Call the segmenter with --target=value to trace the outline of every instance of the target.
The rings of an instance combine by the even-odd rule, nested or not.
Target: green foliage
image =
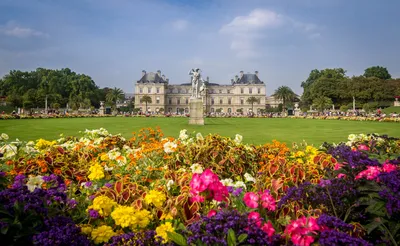
[[[145,112],[147,112],[148,108],[148,106],[147,108],[148,103],[152,103],[152,98],[150,96],[146,95],[145,95],[140,99],[140,103],[145,103]]]
[[[105,100],[105,96],[101,89],[98,88],[93,80],[89,76],[82,74],[78,74],[72,71],[68,68],[57,70],[39,68],[34,71],[26,72],[18,70],[12,70],[0,80],[0,95],[7,96],[7,101],[16,107],[44,107],[46,95],[47,95],[49,104],[58,103],[61,107],[65,107],[67,103],[73,101],[75,104],[85,103],[86,106],[90,104],[83,99],[89,99],[91,105],[99,106],[99,102]],[[75,105],[75,108],[79,108],[80,105]]]
[[[117,109],[116,108],[117,101],[122,100],[125,98],[122,89],[114,87],[113,89],[109,89],[106,95],[106,101],[112,104],[113,109]]]
[[[282,100],[283,103],[282,104],[283,109],[282,111],[286,109],[287,108],[287,104],[288,102],[292,102],[295,100],[296,96],[296,95],[290,87],[286,86],[280,86],[275,92],[273,95],[276,99],[281,100]]]
[[[385,80],[390,79],[391,79],[391,76],[386,67],[376,66],[372,66],[374,67],[370,67],[366,69],[365,68],[364,76],[367,77],[374,77]]]
[[[322,111],[331,107],[333,103],[331,99],[328,97],[324,96],[320,96],[316,98],[315,98],[313,102],[313,106],[320,111]]]
[[[318,70],[312,70],[307,80],[301,84],[304,90],[301,100],[303,107],[309,107],[317,97],[323,96],[331,98],[332,102],[335,104],[343,105],[352,104],[354,96],[357,104],[357,108],[361,108],[363,104],[368,103],[372,101],[380,103],[376,106],[382,107],[388,103],[392,103],[394,95],[400,94],[400,79],[390,79],[390,75],[379,75],[384,74],[383,70],[387,72],[386,68],[382,68],[376,69],[374,66],[374,69],[370,68],[364,76],[355,76],[350,78],[345,75],[346,71],[342,68]],[[374,70],[379,70],[378,72]]]
[[[253,111],[253,107],[254,103],[260,103],[260,99],[253,96],[251,97],[250,97],[245,101],[250,104],[251,104],[252,108],[252,113]]]
[[[343,105],[340,107],[340,111],[345,112],[349,111],[348,110],[348,107],[345,105]]]
[[[368,113],[369,111],[370,113],[371,108],[369,104],[370,103],[365,103],[363,106],[363,110]]]

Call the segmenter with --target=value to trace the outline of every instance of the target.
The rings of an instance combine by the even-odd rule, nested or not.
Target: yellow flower
[[[138,225],[134,227],[145,228],[146,228],[150,222],[151,218],[151,213],[148,211],[144,209],[143,210],[137,211],[135,215],[136,217],[136,225]]]
[[[97,197],[93,200],[93,205],[89,206],[88,209],[93,209],[97,211],[102,216],[108,216],[111,212],[113,207],[117,205],[117,203],[113,200],[106,196],[102,195]]]
[[[102,154],[100,158],[102,160],[100,161],[105,161],[109,159],[108,155],[105,153],[103,154]]]
[[[116,225],[120,225],[123,228],[127,227],[136,223],[135,209],[133,207],[123,206],[118,206],[111,214],[111,216],[114,220]]]
[[[159,191],[153,190],[151,190],[147,195],[146,193],[145,202],[148,204],[154,204],[155,207],[160,208],[163,204],[166,199],[166,198],[165,194]]]
[[[167,232],[174,232],[174,229],[171,223],[172,222],[166,222],[166,223],[161,225],[157,227],[155,231],[156,231],[156,237],[159,236],[163,238],[163,243],[167,243],[168,241],[168,237]]]
[[[56,144],[56,141],[48,141],[44,139],[39,139],[36,144],[35,147],[36,149],[41,150],[45,149],[52,146]]]
[[[93,229],[91,226],[92,225],[85,224],[84,225],[80,225],[81,231],[83,234],[87,235],[91,234],[91,233]]]
[[[95,244],[104,243],[108,242],[110,238],[116,235],[116,234],[110,226],[103,225],[103,226],[98,227],[91,232],[91,237]]]
[[[89,169],[90,174],[89,174],[88,178],[91,180],[99,180],[105,177],[104,173],[104,169],[103,168],[100,164],[96,162],[96,163],[92,165]]]
[[[174,217],[170,214],[172,213],[163,213],[160,219],[161,220],[172,220],[173,218]]]

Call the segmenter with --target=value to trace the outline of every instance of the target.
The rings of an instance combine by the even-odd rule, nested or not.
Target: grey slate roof
[[[144,74],[141,79],[136,82],[140,83],[168,83],[167,79],[165,79],[157,73],[151,72],[147,72],[149,73]]]
[[[232,82],[235,84],[264,84],[264,82],[260,80],[257,74],[252,74],[248,73],[246,74],[242,74],[239,76],[235,77]]]

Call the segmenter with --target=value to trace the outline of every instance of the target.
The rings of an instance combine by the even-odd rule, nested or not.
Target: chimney
[[[166,77],[163,73],[162,78],[165,82],[166,81]]]
[[[209,76],[207,76],[206,79],[207,82],[209,82]]]
[[[161,78],[161,70],[157,70],[158,77],[159,75]]]
[[[146,71],[144,70],[142,70],[142,77],[146,75]]]
[[[240,77],[243,77],[244,73],[243,71],[240,71]]]
[[[231,79],[231,83],[234,84],[234,79]]]
[[[258,77],[259,72],[257,71],[255,71],[255,75]]]

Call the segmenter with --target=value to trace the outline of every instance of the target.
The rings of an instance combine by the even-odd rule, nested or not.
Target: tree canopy
[[[37,107],[44,107],[47,94],[49,105],[55,105],[58,107],[64,107],[68,106],[73,109],[84,108],[89,108],[93,106],[99,107],[100,101],[105,101],[109,88],[100,89],[95,83],[90,76],[83,74],[78,74],[72,71],[68,68],[57,70],[39,68],[34,71],[29,72],[17,70],[12,70],[0,80],[0,96],[7,96],[7,101],[18,107],[32,108]]]
[[[286,110],[286,107],[288,102],[292,102],[295,100],[296,96],[296,95],[290,87],[286,86],[280,86],[275,92],[273,95],[274,96],[279,100],[282,100],[283,110]]]
[[[377,66],[377,67],[366,68],[364,75],[349,77],[346,74],[346,70],[339,68],[319,70],[315,69],[311,71],[308,77],[301,85],[304,91],[301,99],[303,107],[306,108],[314,104],[314,100],[321,97],[326,97],[331,99],[333,104],[338,106],[343,105],[348,105],[352,103],[353,97],[356,99],[357,105],[361,105],[372,102],[376,103],[376,106],[389,106],[393,101],[394,96],[400,95],[400,79],[392,79],[386,68]]]

